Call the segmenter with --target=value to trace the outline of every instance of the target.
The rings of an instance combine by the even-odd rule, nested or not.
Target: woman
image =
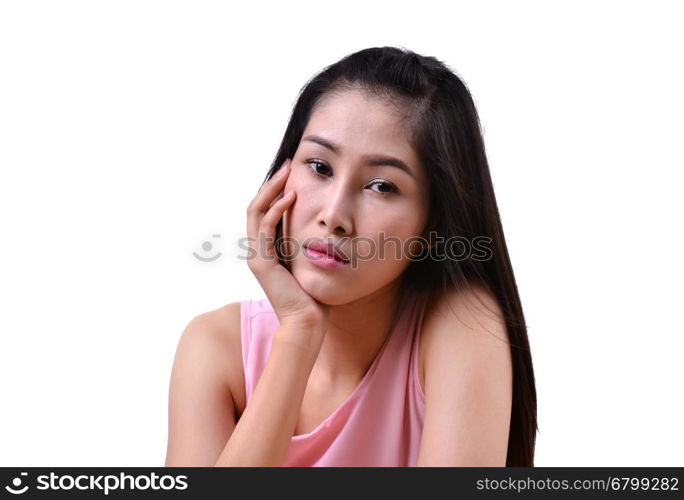
[[[396,47],[363,49],[324,69],[303,87],[272,166],[246,213],[250,248],[248,263],[268,299],[243,301],[197,316],[187,327],[179,343],[171,380],[167,465],[272,466],[532,466],[537,425],[535,382],[524,318],[498,212],[475,105],[464,83],[442,62]]]

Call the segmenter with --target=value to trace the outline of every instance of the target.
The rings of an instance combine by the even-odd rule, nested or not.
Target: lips
[[[322,242],[313,242],[305,246],[315,251],[321,252],[333,257],[337,260],[344,262],[348,262],[348,258],[338,249],[332,243],[326,244]]]

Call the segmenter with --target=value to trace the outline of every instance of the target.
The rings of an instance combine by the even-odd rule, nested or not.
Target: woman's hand
[[[284,185],[289,174],[291,160],[287,159],[276,174],[264,184],[247,208],[247,226],[250,249],[249,267],[265,292],[282,325],[289,325],[295,327],[291,331],[301,331],[305,335],[317,335],[316,339],[303,339],[309,346],[312,340],[322,341],[330,307],[317,301],[304,291],[293,275],[279,262],[275,249],[275,240],[276,226],[285,212],[295,200],[296,194],[293,190],[283,196]]]

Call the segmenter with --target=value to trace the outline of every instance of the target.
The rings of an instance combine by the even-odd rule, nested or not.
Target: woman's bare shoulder
[[[211,341],[216,347],[218,356],[212,358],[216,366],[212,367],[223,377],[230,389],[237,412],[241,414],[244,407],[245,393],[244,374],[242,356],[241,327],[241,302],[232,302],[213,310],[208,311],[197,316],[194,321],[201,321],[205,326],[205,330],[211,337]]]
[[[424,313],[423,320],[420,332],[419,369],[421,388],[425,388],[425,369],[427,353],[431,351],[440,351],[439,347],[435,348],[431,347],[433,343],[440,341],[435,333],[446,324],[450,324],[465,326],[468,332],[476,324],[486,323],[491,326],[495,320],[501,324],[503,316],[498,302],[494,296],[481,285],[473,283],[470,287],[463,289],[451,289],[446,293],[440,290],[431,291]],[[503,339],[494,335],[495,341],[499,342]],[[455,331],[455,327],[446,328]],[[499,331],[506,330],[504,326]]]
[[[241,382],[243,378],[240,336],[240,303],[231,303],[214,310],[198,314],[189,321],[179,340],[170,377],[169,398],[169,427],[166,466],[213,466],[233,431],[241,412]]]

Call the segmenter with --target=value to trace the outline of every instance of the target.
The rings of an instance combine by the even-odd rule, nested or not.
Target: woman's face
[[[359,90],[350,90],[339,94],[326,96],[314,110],[291,163],[291,170],[283,192],[296,191],[296,199],[285,214],[283,221],[283,236],[288,242],[283,251],[289,258],[291,271],[304,290],[317,300],[330,305],[346,304],[375,292],[399,278],[411,261],[410,251],[417,255],[416,238],[422,236],[427,222],[428,190],[426,175],[393,107]],[[305,246],[314,240],[333,244],[349,259],[348,263],[336,268],[325,268],[314,264],[323,260],[319,257],[308,258]],[[394,163],[405,165],[406,170],[390,164],[387,158],[395,159]]]

